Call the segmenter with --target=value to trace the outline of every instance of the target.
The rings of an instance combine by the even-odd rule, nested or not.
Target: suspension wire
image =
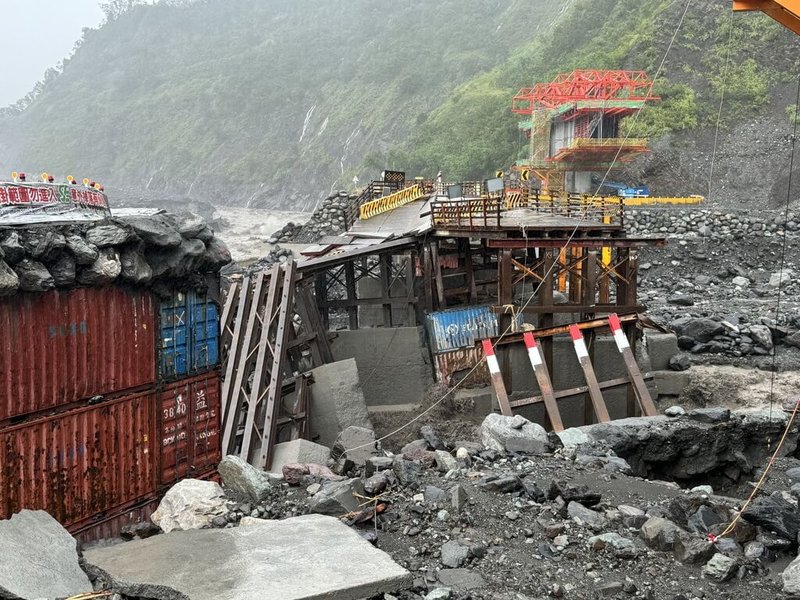
[[[388,433],[370,442],[345,450],[345,452],[365,448],[385,440],[404,430],[430,412],[457,390],[485,361],[481,360],[476,363],[455,385],[451,387],[435,402],[407,422]],[[687,0],[686,5],[657,71],[653,81],[657,78],[663,67],[686,16],[692,0]],[[550,267],[544,274],[541,280],[521,308],[515,312],[524,314],[524,311],[533,300],[558,263],[558,261],[553,261]],[[581,225],[587,218],[587,214],[582,214],[575,225],[560,251],[566,250],[574,238]],[[605,181],[623,149],[621,145],[613,159],[593,197],[597,197],[597,192]],[[492,345],[494,350],[500,343],[511,331],[514,325],[513,315],[511,322]],[[644,106],[644,101],[633,117],[633,124],[637,120]],[[627,140],[631,133],[627,133],[624,140]],[[653,95],[651,89],[648,95]]]
[[[787,195],[783,218],[783,225],[782,246],[779,273],[779,281],[777,289],[777,295],[775,321],[777,326],[779,324],[787,246],[787,226],[789,219],[789,212],[792,196],[791,196],[793,177],[793,169],[798,127],[798,119],[796,114],[793,125],[792,143],[791,148],[789,170],[789,177],[787,187]],[[774,385],[776,376],[777,360],[777,350],[773,347],[772,366],[771,371],[769,400],[770,400],[770,418],[771,420],[774,401]],[[799,74],[796,96],[796,107],[800,106],[800,76]]]

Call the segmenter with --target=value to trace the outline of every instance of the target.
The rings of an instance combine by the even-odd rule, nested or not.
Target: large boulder
[[[683,530],[675,524],[666,519],[658,517],[654,517],[647,520],[641,528],[640,534],[645,543],[652,548],[661,551],[673,551],[677,539],[689,533]]]
[[[310,512],[338,517],[357,510],[362,500],[355,495],[358,494],[363,496],[365,492],[359,479],[354,478],[341,481],[325,481],[320,490],[310,499],[309,506]]]
[[[679,336],[685,336],[692,339],[696,342],[703,343],[708,342],[716,336],[725,332],[725,326],[720,322],[707,317],[697,318],[684,317],[673,322],[672,326]]]
[[[193,479],[186,479],[179,482],[168,491],[151,517],[152,521],[166,533],[175,530],[182,530],[201,529],[209,526],[214,518],[227,513],[226,501],[223,489],[216,482]]]
[[[780,492],[774,492],[769,496],[758,496],[743,513],[743,518],[749,522],[762,527],[793,543],[797,543],[800,526],[800,514],[796,500],[792,501]]]
[[[146,244],[155,246],[166,247],[171,247],[180,246],[182,239],[181,235],[175,228],[171,219],[164,215],[154,215],[150,216],[131,217],[124,220]]]
[[[547,432],[539,425],[531,422],[519,415],[510,417],[492,413],[485,418],[481,426],[481,441],[485,447],[503,452],[519,452],[533,454],[539,454],[547,452],[549,448]]]
[[[332,453],[335,459],[343,456],[352,461],[359,466],[363,466],[370,457],[375,456],[379,454],[377,447],[374,431],[365,427],[349,426],[340,433],[334,445]]]
[[[68,288],[74,286],[76,279],[76,262],[74,257],[69,253],[63,252],[56,260],[49,264],[49,270],[57,287],[62,288]]]
[[[32,258],[46,262],[55,258],[66,245],[66,241],[63,235],[56,230],[48,227],[40,227],[33,229],[25,230],[20,239],[22,245],[28,255]]]
[[[138,248],[129,246],[120,251],[121,275],[123,279],[139,284],[145,284],[151,281],[153,276],[152,269]]]
[[[146,254],[146,258],[152,269],[154,278],[168,277],[182,277],[196,271],[206,250],[205,244],[199,240],[188,240],[184,239],[179,246],[168,248],[148,247]]]
[[[0,248],[4,255],[4,260],[8,263],[13,265],[23,259],[25,255],[25,248],[22,246],[18,232],[14,231],[9,231],[2,234],[0,234]]]
[[[77,278],[78,282],[84,285],[97,286],[112,282],[121,274],[122,270],[119,254],[116,249],[109,247],[101,249],[95,262],[81,270]]]
[[[213,270],[216,270],[230,263],[232,259],[230,251],[225,243],[221,240],[217,238],[213,238],[205,242],[205,251],[203,257],[203,262]]]
[[[15,294],[19,287],[19,277],[4,260],[0,260],[0,297]]]
[[[76,596],[92,591],[92,586],[87,576],[80,567],[76,541],[54,518],[44,511],[23,510],[7,520],[0,521],[0,556],[5,557],[0,562],[0,598],[60,598]]]
[[[53,289],[55,285],[54,279],[47,269],[41,262],[29,259],[23,259],[16,264],[14,268],[19,280],[19,290],[26,292],[44,292]]]
[[[75,257],[77,264],[82,265],[90,265],[96,261],[98,257],[98,248],[93,244],[88,243],[79,235],[74,234],[66,236],[66,247]]]
[[[176,231],[182,236],[187,239],[194,239],[208,226],[203,218],[191,212],[180,212],[167,215],[167,217]]]
[[[97,225],[86,231],[85,238],[87,242],[100,248],[123,245],[138,240],[138,239],[132,228],[126,226],[122,224],[112,223],[104,223],[106,224]]]
[[[272,462],[270,466],[270,470],[277,473],[281,472],[284,466],[290,464],[316,464],[324,466],[327,465],[331,452],[328,447],[303,439],[298,439],[277,444],[273,447]]]
[[[800,597],[800,556],[798,556],[785,568],[781,576],[783,583],[783,593],[792,598]]]
[[[254,467],[236,455],[227,455],[219,464],[217,469],[226,487],[240,495],[248,497],[252,501],[257,503],[266,499],[271,488],[271,483],[268,474]]]

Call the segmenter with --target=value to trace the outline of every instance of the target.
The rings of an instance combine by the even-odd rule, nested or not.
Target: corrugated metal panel
[[[86,288],[37,294],[20,294],[0,300],[0,422],[19,416],[33,414],[59,407],[84,399],[147,385],[155,382],[155,318],[153,297],[150,293],[112,286],[101,288]]]
[[[0,430],[0,518],[6,518],[24,508],[45,510],[67,527],[78,528],[93,521],[97,515],[154,495],[156,491],[155,393],[148,391],[13,426]]]
[[[474,347],[439,353],[435,357],[438,380],[448,386],[453,386],[460,383],[467,387],[478,385],[487,385],[491,383],[491,379],[487,364],[483,362],[484,354],[482,348]],[[479,365],[473,371],[474,365]]]
[[[199,295],[194,292],[185,293],[176,292],[172,297],[162,302],[160,308],[159,343],[160,352],[159,363],[159,376],[166,380],[184,377],[190,374],[205,371],[219,363],[219,310],[215,302],[204,295]]]
[[[159,393],[159,424],[161,451],[161,466],[160,483],[170,484],[178,479],[204,471],[221,460],[220,415],[220,382],[218,373],[213,372],[172,383]]]
[[[435,352],[439,353],[460,348],[466,348],[474,346],[476,340],[499,335],[497,315],[491,310],[491,306],[474,306],[463,308],[446,310],[432,313],[427,316],[428,331],[433,343]]]

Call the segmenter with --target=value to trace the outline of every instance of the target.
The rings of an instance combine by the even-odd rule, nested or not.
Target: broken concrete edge
[[[80,565],[96,588],[98,582],[104,590],[110,590],[123,596],[134,597],[151,600],[191,600],[188,595],[167,586],[154,584],[126,582],[115,578],[105,570],[81,558]]]
[[[0,586],[0,600],[26,600],[9,591],[5,587]]]

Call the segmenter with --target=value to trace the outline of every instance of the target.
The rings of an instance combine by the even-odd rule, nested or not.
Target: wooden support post
[[[357,293],[355,275],[355,270],[353,262],[350,261],[344,264],[346,287],[346,296],[348,300],[357,300]],[[354,305],[347,308],[349,324],[349,330],[357,330],[359,326],[358,311],[358,305]]]
[[[250,309],[250,303],[252,298],[250,288],[251,284],[249,276],[245,276],[241,285],[237,312],[225,366],[225,374],[222,389],[221,418],[223,423],[226,416],[233,408],[236,402],[234,382],[234,375],[239,362],[240,342]],[[263,277],[263,272],[255,277]],[[227,446],[222,447],[227,451]]]
[[[417,303],[415,291],[416,273],[415,262],[416,264],[416,253],[410,250],[406,255],[405,275],[407,298],[408,302],[407,309],[407,326],[417,326]]]
[[[584,277],[583,297],[581,301],[584,306],[593,306],[596,304],[597,280],[598,270],[597,251],[593,250],[589,250],[585,258],[583,267]]]
[[[387,253],[379,254],[380,274],[381,296],[383,300],[383,323],[385,327],[392,327],[392,311],[390,282],[391,280],[391,255]]]
[[[553,291],[554,277],[553,272],[555,268],[555,259],[553,254],[554,250],[549,248],[545,248],[541,250],[544,254],[544,258],[542,262],[542,276],[543,280],[539,293],[539,305],[545,312],[541,313],[539,324],[539,329],[547,329],[553,327],[553,315],[552,311],[553,303]],[[542,349],[542,354],[549,372],[554,373],[553,354],[553,342],[551,338],[542,341],[541,345]]]
[[[513,317],[507,308],[513,304],[513,276],[512,253],[511,249],[502,249],[500,253],[498,266],[499,272],[499,284],[498,293],[500,306],[503,306],[503,312],[500,316],[499,321],[500,334],[511,332],[512,321]],[[513,390],[511,364],[511,349],[508,347],[504,347],[501,352],[503,357],[502,371],[502,375],[507,391]]]
[[[540,391],[552,429],[557,432],[563,431],[564,428],[560,413],[553,392],[553,386],[548,371],[535,340],[531,332],[525,332],[524,338],[529,358],[535,374]]]
[[[598,422],[608,422],[610,417],[606,406],[591,362],[583,335],[576,325],[570,326],[570,332],[578,359],[582,368],[589,391],[590,396]]]
[[[619,319],[616,314],[609,315],[609,325],[618,348],[623,357],[624,363],[630,379],[631,385],[642,412],[646,416],[656,416],[658,412],[652,400],[634,356],[628,337],[626,336]]]
[[[475,280],[471,248],[469,241],[469,239],[463,239],[460,244],[465,267],[465,285],[468,291],[469,303],[477,303],[477,288]]]
[[[428,312],[433,312],[433,265],[431,255],[431,248],[430,244],[425,244],[423,247],[423,264],[424,296],[424,309]]]
[[[596,362],[596,352],[597,348],[596,339],[596,330],[593,328],[588,330],[583,330],[584,341],[589,355],[589,363],[593,366]],[[592,401],[588,393],[588,385],[587,392],[583,397],[584,405],[584,425],[588,425],[597,422]]]
[[[322,270],[314,275],[315,294],[317,307],[326,331],[330,329],[330,313],[327,304],[328,300],[327,291],[327,270]]]
[[[492,382],[498,401],[498,403],[501,413],[506,416],[513,416],[500,368],[491,340],[486,339],[481,341],[487,362]]]
[[[610,296],[609,289],[610,291],[610,278],[607,269],[610,265],[604,265],[603,272],[598,281],[598,304],[608,304]],[[609,257],[610,255],[611,249],[609,249]]]
[[[434,280],[436,285],[436,295],[438,303],[437,309],[440,310],[447,308],[442,272],[438,246],[438,240],[433,240],[430,245],[431,253],[431,257],[433,265]]]
[[[560,268],[558,278],[558,289],[561,293],[565,293],[567,290],[567,264],[568,260],[567,256],[568,248],[560,248],[558,262]]]

